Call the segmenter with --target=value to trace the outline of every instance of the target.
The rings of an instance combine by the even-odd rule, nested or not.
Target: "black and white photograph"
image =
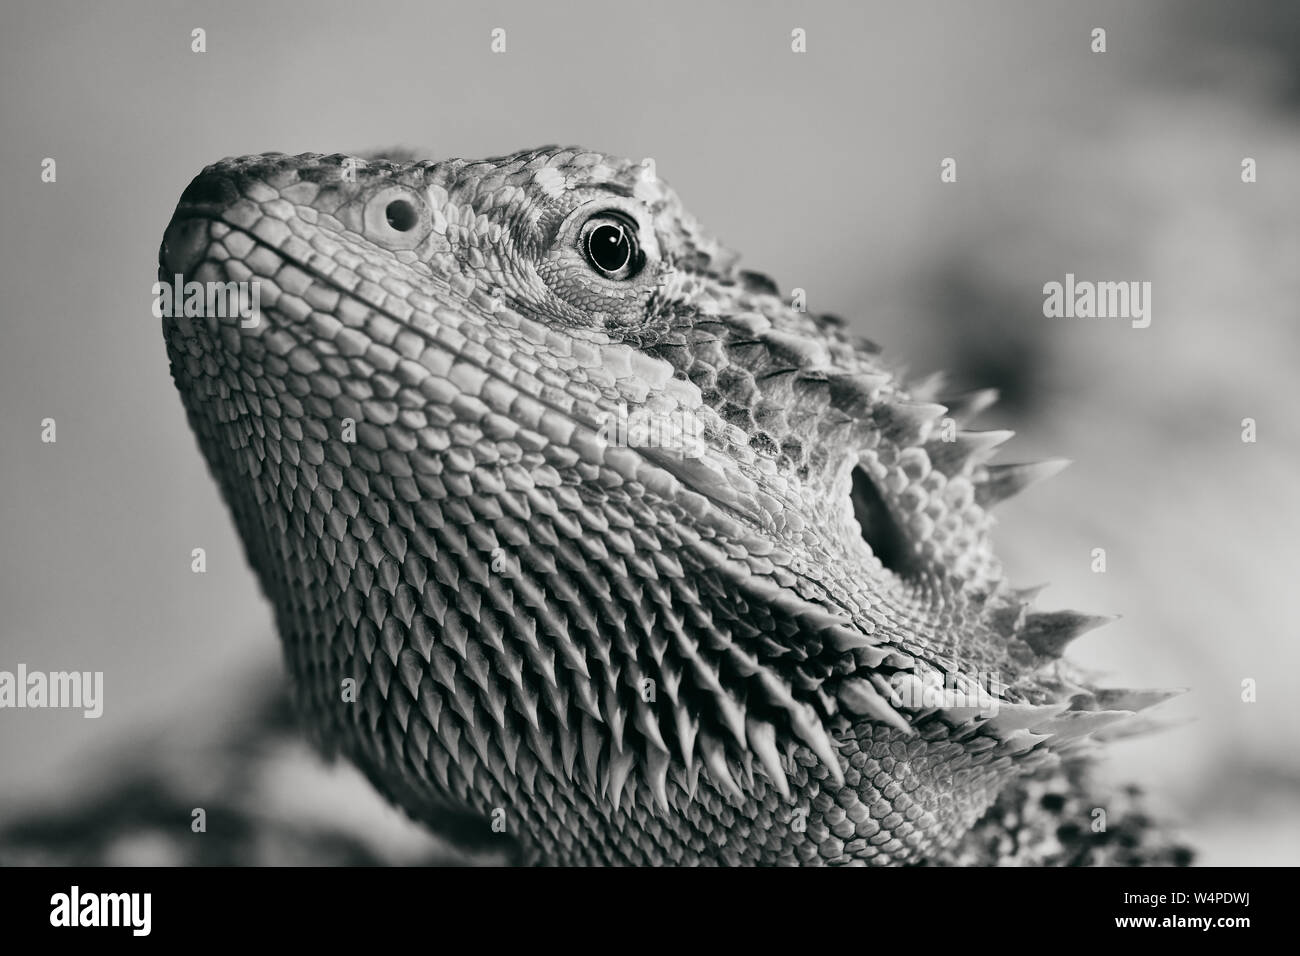
[[[150,897],[113,880],[207,869],[218,887],[273,868],[343,870],[875,866],[946,871],[1034,871],[1033,892],[1053,898],[1070,868],[1164,874],[1089,902],[1089,918],[1117,937],[1148,925],[1237,934],[1252,925],[1243,873],[1300,864],[1300,617],[1300,419],[1300,5],[1286,0],[795,2],[11,1],[0,8],[3,348],[0,352],[0,868],[62,887],[23,922],[129,938],[150,935]],[[838,892],[894,893],[881,872]],[[1236,874],[1195,895],[1197,870]]]

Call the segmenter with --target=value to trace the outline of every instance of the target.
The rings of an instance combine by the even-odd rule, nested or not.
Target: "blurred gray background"
[[[702,222],[783,287],[808,289],[810,309],[839,313],[917,374],[946,367],[960,386],[1000,385],[1008,399],[988,420],[1020,431],[1001,461],[1060,455],[1076,460],[1069,471],[1001,509],[999,543],[1015,581],[1051,584],[1039,605],[1123,614],[1123,620],[1078,642],[1072,656],[1119,685],[1192,687],[1162,711],[1183,726],[1109,749],[1104,772],[1142,785],[1208,864],[1300,863],[1300,656],[1294,581],[1300,562],[1300,436],[1293,389],[1300,345],[1300,10],[1295,3],[445,3],[6,3],[0,13],[2,348],[0,352],[0,669],[104,670],[106,706],[98,721],[65,711],[0,710],[0,819],[99,795],[136,759],[193,755],[237,721],[279,658],[269,613],[182,415],[149,301],[159,240],[181,190],[204,165],[229,154],[413,147],[432,158],[489,156],[545,143],[576,143],[635,158],[650,156]],[[295,816],[340,816],[381,838],[399,860],[423,839],[346,768],[322,769],[304,752],[286,756],[266,790]],[[1065,277],[1153,282],[1153,323],[1142,331],[1122,320],[1044,319],[1042,285]],[[1258,419],[1259,443],[1240,442],[1242,418]],[[42,418],[58,420],[58,444],[40,443]],[[207,548],[208,573],[190,573],[192,548]],[[958,182],[939,183],[942,158],[958,160]],[[1108,52],[1090,53],[1091,28],[1107,29]],[[1241,158],[1258,161],[1258,183],[1240,182]],[[492,28],[507,30],[508,53],[489,52]],[[789,52],[793,27],[807,30],[807,54]],[[1107,548],[1108,573],[1089,571],[1094,547]],[[58,183],[41,183],[42,158],[57,159]],[[193,28],[207,30],[207,53],[189,52]],[[1240,701],[1245,678],[1258,681],[1258,703]]]

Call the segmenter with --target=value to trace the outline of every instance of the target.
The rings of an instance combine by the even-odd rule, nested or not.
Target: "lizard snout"
[[[217,165],[207,168],[192,180],[182,194],[164,235],[159,252],[159,265],[167,273],[189,275],[201,261],[212,239],[210,225],[212,220],[220,220],[225,212],[239,199],[239,192],[229,175],[219,171]]]
[[[195,218],[179,210],[166,229],[159,251],[159,266],[168,275],[175,274],[190,275],[201,260],[210,242],[210,221],[205,218]]]

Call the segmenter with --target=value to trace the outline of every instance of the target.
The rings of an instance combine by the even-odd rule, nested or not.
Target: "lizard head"
[[[465,801],[478,791],[464,756],[498,754],[513,767],[523,738],[531,760],[571,770],[580,752],[590,787],[617,802],[626,785],[671,804],[670,778],[692,794],[701,760],[724,791],[754,754],[780,790],[786,786],[780,759],[806,747],[835,781],[844,779],[830,734],[864,718],[906,736],[931,708],[907,697],[919,687],[954,684],[1033,711],[1011,730],[1042,730],[1016,754],[1055,733],[1063,709],[1104,710],[1056,664],[1064,641],[1101,620],[1066,612],[1038,615],[1005,583],[989,542],[989,506],[1053,466],[993,466],[988,459],[1009,433],[964,431],[961,424],[990,400],[983,392],[942,403],[907,385],[834,318],[809,313],[702,230],[649,164],[553,146],[492,160],[401,163],[322,155],[242,157],[211,165],[186,189],[160,250],[160,283],[256,286],[257,316],[178,309],[163,319],[175,381],[278,618],[300,693],[330,735],[371,766],[418,759],[362,742],[362,729],[398,720],[409,746],[412,714],[424,715],[419,748],[442,789]],[[362,708],[340,717],[338,681],[359,673]],[[462,753],[446,743],[448,725],[472,744]]]
[[[579,424],[596,425],[599,439],[638,447],[698,492],[739,513],[762,534],[823,540],[897,571],[931,570],[990,590],[999,575],[985,542],[983,510],[969,506],[978,492],[992,498],[1006,490],[976,468],[1009,433],[960,434],[942,405],[914,400],[866,340],[847,335],[834,317],[809,314],[782,298],[771,279],[736,267],[737,257],[701,229],[646,161],[638,163],[574,149],[549,148],[491,161],[399,164],[342,157],[251,157],[214,166],[187,189],[166,241],[163,278],[179,273],[228,283],[238,275],[259,285],[265,322],[240,332],[245,342],[295,346],[301,363],[325,337],[302,326],[313,307],[304,294],[345,308],[313,311],[339,321],[349,343],[389,331],[394,345],[405,315],[414,316],[399,355],[415,363],[434,346],[416,347],[433,326],[498,351],[510,348],[565,377],[565,414]],[[445,304],[432,319],[411,298]],[[397,313],[398,323],[384,328],[385,307]],[[295,283],[287,288],[274,280],[281,272]]]

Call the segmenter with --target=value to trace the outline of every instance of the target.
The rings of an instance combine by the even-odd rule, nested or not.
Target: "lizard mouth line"
[[[223,218],[218,210],[191,209],[179,211],[173,218],[159,252],[159,266],[189,277],[196,265],[204,260],[213,238],[209,229],[195,229],[198,223],[220,223],[232,231],[242,233],[258,248],[268,250],[281,260],[299,269],[314,283],[318,283],[420,336],[431,347],[450,352],[456,361],[469,364],[486,376],[514,387],[512,383],[490,367],[468,355],[452,351],[419,326],[370,301],[365,297],[248,230]],[[908,573],[912,568],[911,549],[888,504],[873,482],[860,467],[855,467],[853,478],[853,507],[862,529],[862,539],[903,589],[910,589]],[[647,466],[665,471],[684,487],[705,497],[727,519],[740,522],[760,534],[765,532],[761,521],[743,508],[735,507],[721,495],[720,489],[677,472],[659,455],[646,456],[641,449],[632,448]],[[583,427],[599,432],[602,424],[576,416],[539,393],[533,399],[551,411]],[[250,281],[269,281],[272,270],[264,269],[249,276]],[[172,248],[168,240],[177,235],[183,236],[182,248]],[[277,312],[276,305],[263,304],[262,311]],[[744,588],[744,581],[737,579],[736,583]]]
[[[219,209],[204,208],[200,205],[178,211],[168,228],[159,251],[160,273],[165,268],[185,275],[204,258],[212,240],[210,223],[218,223],[245,236],[259,248],[268,250],[284,262],[294,266],[315,282],[331,289],[341,297],[349,298],[406,329],[420,335],[429,346],[446,350],[445,346],[418,326],[407,321],[312,267],[308,263],[223,217]],[[885,498],[874,482],[860,466],[853,469],[851,497],[854,515],[861,528],[863,541],[887,570],[905,580],[916,568],[914,551]],[[652,467],[664,468],[685,486],[705,496],[731,518],[749,522],[756,521],[754,516],[734,507],[706,484],[692,481],[669,464],[661,455],[641,456]],[[602,423],[580,417],[548,400],[543,394],[534,397],[551,411],[599,433]],[[462,353],[452,353],[456,361],[469,363],[482,373],[507,384],[511,384],[490,367]],[[254,273],[251,281],[267,280],[268,276]],[[205,229],[194,228],[200,223],[210,225]],[[274,305],[262,307],[275,311]]]
[[[324,286],[408,331],[420,336],[429,347],[447,352],[456,362],[470,365],[479,372],[513,389],[517,385],[487,364],[462,351],[455,351],[429,334],[427,330],[371,301],[355,289],[347,287],[312,267],[305,261],[268,242],[249,230],[222,217],[220,211],[194,207],[178,211],[168,228],[159,251],[159,271],[168,270],[188,278],[194,267],[204,260],[212,239],[210,229],[194,229],[198,223],[218,223],[247,237],[257,248],[268,250],[280,260],[297,268],[313,282]],[[720,489],[698,480],[674,467],[671,457],[659,453],[659,449],[628,446],[647,466],[663,470],[684,487],[705,497],[728,518],[762,530],[762,523],[751,513],[735,505],[720,493]],[[538,392],[530,399],[569,421],[599,434],[606,424],[587,416],[577,415]],[[271,281],[272,270],[264,269],[251,275],[249,281]],[[425,294],[433,298],[451,298],[426,288]],[[262,312],[280,312],[274,304],[263,304]],[[432,321],[437,321],[426,310],[420,311]],[[172,243],[173,237],[179,237],[179,243]]]
[[[297,268],[314,282],[329,288],[340,296],[358,303],[374,313],[421,337],[427,346],[447,352],[458,362],[465,362],[485,375],[514,388],[513,384],[489,366],[462,352],[457,352],[430,336],[426,330],[368,299],[355,289],[349,288],[317,270],[301,259],[266,241],[250,231],[225,219],[218,213],[194,209],[181,212],[174,216],[159,252],[159,268],[175,272],[186,277],[196,263],[201,262],[210,242],[210,233],[204,233],[206,241],[185,251],[179,261],[168,262],[168,240],[174,229],[194,223],[218,223],[247,237],[258,248],[268,250],[284,262]],[[548,400],[545,395],[539,393],[531,398],[556,414],[599,432],[602,423],[575,416],[571,411]],[[252,274],[249,281],[272,281],[265,272]],[[263,311],[279,312],[274,304],[263,307]],[[433,299],[438,297],[436,293],[427,292]]]

